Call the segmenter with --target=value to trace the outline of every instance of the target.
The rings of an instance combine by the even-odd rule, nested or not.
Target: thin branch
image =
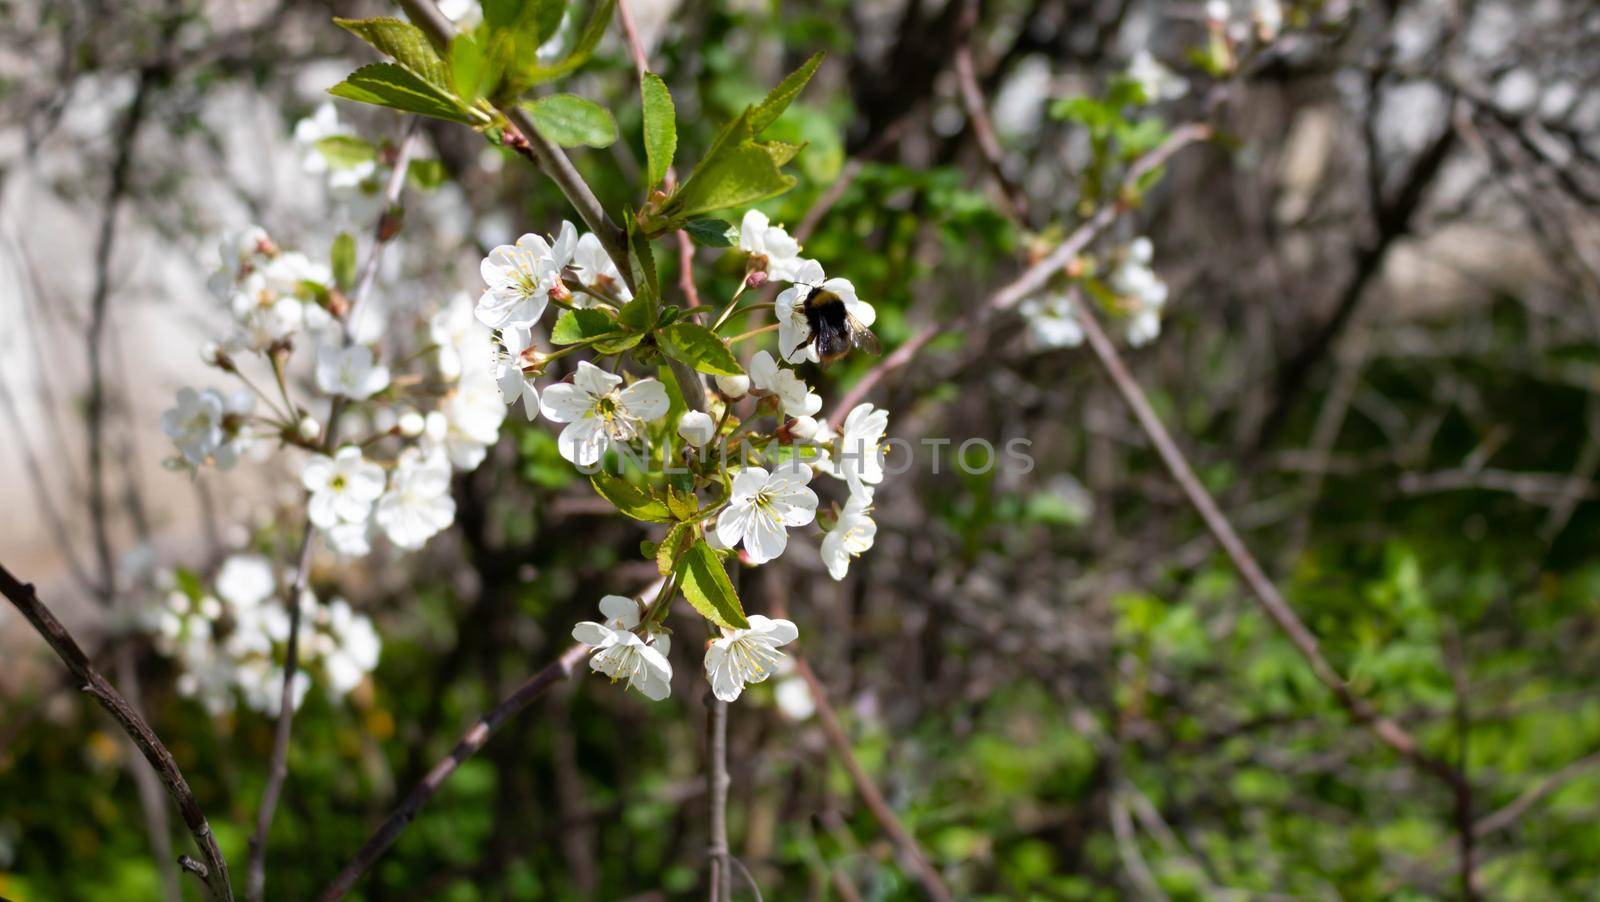
[[[1004,152],[1000,145],[987,110],[984,96],[977,77],[971,49],[972,38],[977,26],[981,7],[979,0],[965,0],[958,26],[959,38],[954,51],[953,65],[959,88],[960,97],[976,142],[995,179],[1011,219],[1020,224],[1026,222],[1029,207],[1025,193],[1009,178],[1004,169]]]
[[[885,358],[847,391],[843,399],[835,408],[830,420],[835,429],[840,428],[849,411],[863,400],[885,377],[909,364],[926,345],[938,336],[968,330],[980,319],[991,313],[1008,309],[1044,288],[1051,278],[1061,271],[1128,208],[1119,202],[1104,206],[1076,229],[1049,254],[962,317],[943,325],[936,323],[925,326]],[[1134,163],[1124,178],[1124,185],[1132,185],[1146,174],[1163,165],[1178,151],[1190,144],[1208,139],[1212,133],[1208,125],[1194,123],[1176,129],[1164,143]]]
[[[1328,688],[1356,722],[1368,728],[1385,744],[1455,788],[1461,777],[1454,767],[1425,753],[1398,723],[1378,713],[1367,700],[1355,694],[1319,650],[1317,639],[1297,616],[1265,573],[1195,474],[1100,324],[1096,314],[1077,289],[1068,293],[1074,313],[1096,357],[1190,503],[1250,589],[1264,613],[1276,624],[1307,662],[1316,678]]]
[[[556,661],[534,674],[492,709],[477,720],[458,741],[448,756],[436,764],[366,841],[354,857],[318,896],[321,901],[342,898],[393,844],[414,819],[422,807],[461,764],[476,753],[505,721],[525,708],[557,682],[569,676],[588,651],[588,647],[580,644],[566,649]]]
[[[1566,766],[1531,786],[1510,803],[1477,821],[1473,831],[1474,836],[1479,839],[1509,827],[1545,798],[1581,776],[1600,767],[1600,752],[1595,752]]]
[[[911,866],[912,875],[935,902],[948,902],[952,897],[948,888],[911,833],[906,829],[858,761],[824,687],[806,660],[796,650],[791,655],[796,671],[806,683],[825,734],[836,755],[845,767],[858,794],[871,813],[898,848],[902,856]],[[763,571],[773,617],[787,617],[787,595],[777,567],[766,567]]]
[[[537,131],[528,115],[520,106],[508,105],[499,110],[521,134],[517,136],[507,135],[508,145],[537,164],[557,185],[624,274],[628,274],[626,236],[622,228],[611,220],[590,188],[560,148],[550,142]],[[445,54],[456,29],[431,0],[398,0],[407,17],[422,30],[437,50]]]
[[[227,865],[198,802],[171,754],[145,721],[120,693],[99,673],[71,635],[38,598],[32,585],[21,582],[0,565],[0,591],[34,627],[82,684],[83,688],[114,718],[159,775],[169,794],[173,799],[203,858],[205,873],[201,876],[213,898],[230,902],[234,898],[228,879]]]
[[[848,773],[859,796],[911,866],[912,875],[935,902],[948,902],[953,896],[914,838],[896,816],[886,800],[859,763],[834,709],[826,696],[826,691],[806,660],[795,653],[794,658],[796,670],[806,683],[813,699],[819,719],[830,744]]]
[[[316,530],[308,515],[304,526],[289,596],[289,634],[286,642],[284,671],[273,748],[255,831],[250,840],[246,890],[247,898],[258,902],[265,896],[265,860],[270,829],[288,772],[287,762],[294,716],[294,681],[298,668],[301,598],[308,588],[311,556],[314,549]],[[416,118],[408,117],[382,197],[382,209],[374,230],[374,244],[362,268],[342,322],[344,344],[355,342],[357,322],[370,297],[385,250],[400,229],[399,199],[405,186],[410,158],[416,142]],[[345,401],[341,396],[334,401],[325,427],[324,450],[331,454],[337,446],[339,425]]]
[[[727,767],[727,727],[728,703],[707,694],[707,748],[709,779],[710,842],[708,852],[711,864],[709,898],[713,902],[731,902],[731,869],[726,816],[730,779]]]
[[[91,531],[99,570],[101,603],[109,606],[116,596],[116,568],[111,543],[105,465],[104,428],[106,411],[103,340],[111,291],[111,257],[115,243],[117,218],[122,201],[127,194],[135,144],[151,93],[163,70],[147,67],[141,70],[134,94],[118,132],[118,142],[110,171],[110,183],[102,214],[96,245],[94,274],[85,339],[85,349],[89,373],[85,415],[88,477],[88,505]],[[163,33],[170,39],[171,27]]]
[[[294,580],[289,593],[290,622],[285,654],[284,675],[279,698],[279,709],[275,729],[274,742],[254,833],[250,840],[247,866],[246,897],[252,900],[261,900],[265,893],[265,869],[267,842],[281,792],[288,775],[287,757],[291,739],[295,704],[293,685],[298,666],[301,598],[308,584],[310,559],[314,546],[315,528],[308,518],[304,526],[298,554]]]

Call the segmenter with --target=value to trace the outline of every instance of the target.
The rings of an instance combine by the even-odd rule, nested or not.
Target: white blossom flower
[[[1021,304],[1019,309],[1027,324],[1030,337],[1037,345],[1047,348],[1076,347],[1082,343],[1084,335],[1069,298],[1064,292],[1056,291],[1040,297],[1030,297]]]
[[[815,714],[815,702],[809,687],[803,678],[797,675],[787,674],[779,679],[774,688],[774,697],[780,711],[792,721],[805,721]]]
[[[321,659],[323,669],[327,676],[329,692],[336,698],[349,694],[376,666],[381,652],[381,641],[369,618],[357,612],[342,598],[333,598],[318,619],[325,619],[327,641]]]
[[[1139,83],[1148,102],[1153,103],[1178,99],[1184,96],[1189,91],[1189,83],[1159,61],[1146,49],[1140,49],[1134,56],[1129,65],[1127,72],[1128,77]]]
[[[437,361],[441,376],[449,382],[461,378],[465,368],[479,357],[486,357],[492,354],[492,332],[476,320],[472,299],[464,293],[457,293],[428,320],[431,341],[438,346]]]
[[[442,451],[426,455],[420,448],[411,447],[401,453],[392,476],[389,490],[379,498],[373,517],[394,545],[408,549],[420,548],[429,538],[451,525],[455,515],[455,503],[450,494],[451,467]]]
[[[744,215],[740,228],[739,249],[750,256],[748,271],[764,273],[769,279],[779,281],[794,281],[802,263],[799,244],[783,227],[771,225],[768,216],[753,208]]]
[[[714,380],[718,388],[725,395],[731,399],[740,398],[748,392],[750,387],[750,380],[748,375],[727,376],[723,375],[717,375]]]
[[[852,494],[861,494],[865,485],[878,485],[884,477],[883,462],[883,438],[887,428],[888,414],[887,410],[876,410],[871,403],[863,403],[851,410],[843,423],[836,465],[838,471],[849,485]]]
[[[513,406],[522,401],[527,419],[532,422],[539,408],[539,394],[533,381],[524,370],[524,353],[532,344],[531,329],[512,326],[499,332],[499,346],[494,353],[494,375],[503,403]]]
[[[162,417],[162,428],[166,435],[173,440],[184,460],[191,466],[201,465],[223,441],[222,421],[226,404],[220,393],[212,389],[199,392],[185,386],[176,393],[176,407],[167,410]]]
[[[1266,43],[1275,40],[1282,30],[1284,19],[1284,13],[1280,0],[1252,0],[1252,11],[1258,37]]]
[[[268,252],[274,248],[268,233],[260,226],[252,224],[241,229],[227,231],[219,243],[219,267],[208,281],[208,287],[219,300],[229,300],[237,283],[260,261],[265,260]]]
[[[215,579],[215,589],[218,596],[234,608],[253,608],[273,597],[277,590],[277,582],[274,568],[270,560],[260,554],[233,554],[225,560]]]
[[[324,101],[311,115],[296,122],[293,132],[293,140],[300,149],[302,156],[302,168],[307,174],[319,175],[329,171],[329,162],[318,148],[318,143],[326,138],[348,135],[349,131],[340,121],[337,109],[331,101]]]
[[[680,418],[677,428],[677,434],[692,446],[697,448],[702,447],[712,440],[716,430],[715,422],[707,413],[700,411],[687,411]]]
[[[813,336],[804,311],[804,303],[813,291],[823,291],[837,295],[844,304],[848,314],[864,327],[870,327],[875,320],[875,310],[872,305],[859,299],[852,283],[844,278],[827,278],[820,264],[813,260],[803,260],[797,270],[792,285],[779,294],[775,302],[775,314],[779,325],[778,336],[780,354],[786,362],[797,363],[803,360],[819,362],[820,358],[813,343],[809,339]]]
[[[264,285],[268,291],[280,296],[298,297],[305,289],[304,282],[327,287],[333,283],[332,269],[326,264],[312,261],[301,252],[283,252],[269,260],[260,270]]]
[[[498,441],[500,428],[508,411],[500,396],[500,389],[488,372],[478,373],[469,371],[455,390],[446,397],[440,410],[429,415],[425,433],[433,443],[443,446],[453,466],[464,471],[475,469],[486,455],[487,449]]]
[[[592,233],[585,233],[578,239],[572,261],[573,267],[581,284],[600,295],[622,302],[631,301],[633,296],[616,264],[606,252],[597,236]],[[596,299],[580,293],[573,297],[572,302],[575,307],[590,307],[595,305]]]
[[[369,521],[360,522],[341,522],[326,530],[324,534],[330,548],[337,554],[343,557],[363,557],[371,552],[371,525]]]
[[[480,322],[496,330],[509,326],[531,326],[540,319],[549,301],[551,292],[560,286],[562,270],[571,262],[577,243],[576,227],[565,221],[553,245],[543,237],[532,233],[522,235],[514,245],[504,245],[494,248],[480,265],[480,272],[488,287],[479,298],[475,313]]]
[[[229,469],[253,439],[246,419],[253,409],[254,399],[248,392],[241,391],[229,397],[214,389],[199,391],[185,387],[176,392],[176,406],[162,413],[162,429],[178,448],[182,465],[194,468],[210,460],[222,469]]]
[[[277,291],[269,286],[266,275],[260,271],[253,271],[241,278],[230,299],[230,308],[237,327],[228,342],[232,347],[252,351],[262,351],[288,338],[304,324],[305,306],[298,297]]]
[[[877,527],[870,515],[872,507],[872,493],[869,489],[859,493],[852,494],[840,514],[836,525],[826,533],[821,544],[821,557],[831,577],[836,580],[842,580],[846,574],[852,558],[857,557],[872,547],[876,535]]]
[[[365,400],[388,386],[390,379],[388,366],[376,365],[372,349],[364,345],[353,345],[343,348],[325,343],[319,350],[316,366],[316,380],[319,389],[333,395],[340,395],[355,400]]]
[[[722,628],[722,636],[708,645],[704,661],[706,671],[716,697],[724,702],[732,702],[738,699],[747,684],[762,682],[774,673],[785,656],[776,649],[798,638],[798,630],[792,622],[784,619],[773,620],[762,615],[750,615],[748,629]]]
[[[785,414],[792,417],[809,416],[818,412],[823,404],[820,396],[814,394],[794,370],[780,367],[768,351],[762,350],[753,355],[747,371],[753,390],[777,395]]]
[[[1131,242],[1124,262],[1110,275],[1109,286],[1129,304],[1126,332],[1129,343],[1136,347],[1144,345],[1158,337],[1161,323],[1160,315],[1168,299],[1169,289],[1151,267],[1153,247],[1148,238],[1141,237]]]
[[[794,438],[802,442],[812,440],[819,432],[821,425],[815,417],[808,415],[801,415],[793,418],[787,425],[788,433]]]
[[[580,361],[571,383],[560,383],[545,388],[540,403],[543,414],[553,421],[567,424],[558,437],[558,448],[564,458],[580,466],[588,467],[596,464],[613,442],[629,442],[640,434],[644,423],[664,416],[670,406],[665,387],[655,379],[643,379],[624,389],[620,388],[622,377],[605,371],[586,361]]]
[[[781,466],[770,472],[760,467],[746,467],[734,477],[727,506],[717,519],[715,530],[720,540],[730,548],[742,542],[746,553],[752,563],[758,564],[778,558],[786,548],[789,528],[806,525],[814,519],[818,498],[808,486],[813,472],[807,467],[792,464]]]
[[[309,518],[319,528],[328,530],[340,523],[364,523],[374,502],[384,491],[384,472],[380,466],[363,459],[360,447],[348,445],[339,449],[333,457],[319,454],[311,457],[302,470],[301,478],[304,486],[311,494],[308,509]]]
[[[672,668],[667,656],[670,650],[670,639],[665,633],[652,631],[647,642],[634,632],[640,624],[641,612],[638,602],[622,596],[607,595],[598,603],[605,622],[588,621],[577,623],[572,632],[573,639],[592,647],[590,666],[593,671],[605,674],[614,681],[626,679],[630,687],[638,690],[648,698],[658,701],[667,698],[671,689]]]

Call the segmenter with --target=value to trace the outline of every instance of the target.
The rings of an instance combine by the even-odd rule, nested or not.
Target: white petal
[[[603,597],[599,603],[599,608],[608,622],[619,622],[622,629],[632,630],[639,625],[640,611],[638,604],[631,598],[615,595],[608,595]]]
[[[620,393],[618,400],[623,409],[636,418],[648,421],[658,419],[667,413],[670,403],[665,387],[662,383],[654,379],[644,379],[627,388]]]
[[[587,361],[580,361],[572,382],[579,390],[594,398],[608,394],[622,382],[622,377],[604,370]]]
[[[586,418],[568,424],[558,436],[558,450],[565,459],[579,466],[590,467],[596,464],[609,446],[610,440],[604,429],[604,422],[597,418]]]

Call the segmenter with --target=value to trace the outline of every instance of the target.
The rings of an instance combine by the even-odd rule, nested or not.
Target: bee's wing
[[[846,314],[852,343],[854,347],[874,356],[881,355],[881,346],[876,336],[853,316]]]

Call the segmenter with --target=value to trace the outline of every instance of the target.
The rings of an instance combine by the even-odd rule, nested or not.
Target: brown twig
[[[1600,768],[1600,752],[1595,752],[1566,766],[1532,785],[1508,804],[1477,821],[1473,830],[1474,837],[1480,839],[1511,826],[1535,805],[1573,780],[1596,768]]]
[[[1047,255],[966,315],[948,324],[933,323],[923,327],[852,386],[835,408],[829,421],[835,429],[840,428],[849,411],[863,400],[885,377],[909,364],[926,345],[938,336],[965,330],[990,313],[1007,309],[1043,289],[1050,279],[1063,269],[1128,208],[1119,202],[1104,206],[1076,229]],[[1134,163],[1125,176],[1123,185],[1132,185],[1146,174],[1163,165],[1177,152],[1192,143],[1208,139],[1212,133],[1208,125],[1194,123],[1176,129],[1164,143]]]
[[[794,658],[796,670],[806,683],[814,701],[819,719],[830,744],[847,771],[858,794],[871,813],[911,865],[912,874],[930,897],[938,902],[946,902],[952,898],[949,890],[914,838],[899,820],[886,800],[855,757],[848,738],[832,706],[827,699],[825,689],[805,659],[795,653]]]
[[[34,627],[82,684],[83,688],[114,718],[156,771],[175,803],[203,858],[205,874],[201,875],[213,899],[233,900],[226,863],[199,804],[171,754],[147,723],[118,691],[99,673],[71,635],[38,598],[32,585],[22,582],[0,565],[0,591]]]
[[[590,649],[582,644],[567,648],[556,661],[534,674],[492,709],[477,720],[458,741],[450,753],[430,770],[368,839],[353,858],[318,896],[322,901],[344,897],[387,850],[414,819],[421,808],[462,763],[479,751],[496,730],[508,719],[521,711],[558,681],[567,677]]]
[[[709,787],[710,839],[708,853],[711,865],[709,895],[710,902],[731,902],[731,869],[726,815],[730,779],[727,766],[727,727],[728,703],[707,694],[707,746]]]
[[[982,89],[979,85],[971,49],[972,38],[978,23],[981,4],[976,0],[965,0],[958,26],[959,37],[954,51],[953,64],[962,103],[976,143],[998,186],[1009,216],[1016,223],[1025,224],[1029,208],[1026,195],[1007,175],[1004,168],[1004,155],[988,114]]]
[[[1095,313],[1076,288],[1067,295],[1093,353],[1188,500],[1252,592],[1262,610],[1290,640],[1320,682],[1331,691],[1356,722],[1369,728],[1383,743],[1455,788],[1461,779],[1456,769],[1424,752],[1409,733],[1391,719],[1378,713],[1367,700],[1355,694],[1321,653],[1316,638],[1294,612],[1265,573],[1193,471],[1103,329]]]
[[[525,110],[515,105],[505,105],[499,110],[521,134],[522,147],[517,150],[540,167],[557,185],[624,274],[628,275],[626,234],[611,220],[590,188],[562,150],[539,134]],[[431,0],[397,0],[409,19],[422,30],[437,51],[444,54],[456,29]]]

